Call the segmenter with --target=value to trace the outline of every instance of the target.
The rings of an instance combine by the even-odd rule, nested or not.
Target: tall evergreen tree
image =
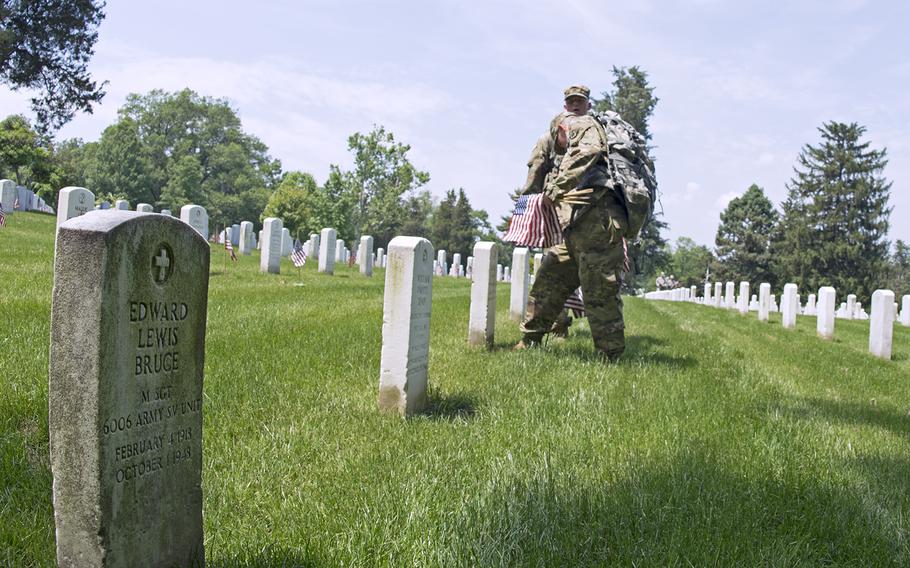
[[[799,155],[794,177],[788,185],[788,194],[784,206],[781,241],[777,248],[781,277],[794,280],[801,288],[812,291],[823,285],[832,285],[842,294],[855,293],[867,302],[875,289],[881,286],[887,276],[888,243],[886,239],[891,209],[889,202],[891,183],[883,177],[887,151],[870,149],[870,143],[861,141],[865,128],[855,123],[848,124],[831,121],[819,128],[821,142],[818,146],[806,145]]]
[[[613,66],[613,90],[602,93],[602,98],[594,101],[594,109],[598,111],[612,110],[618,113],[638,131],[647,141],[651,140],[649,121],[659,100],[654,94],[654,87],[649,84],[647,72],[636,66],[626,68]],[[643,286],[645,282],[661,270],[668,268],[670,261],[667,241],[660,233],[668,227],[666,222],[660,219],[661,213],[656,210],[654,215],[642,230],[638,241],[629,245],[628,250],[632,271],[626,278],[624,285],[628,290]],[[653,159],[649,146],[649,157]]]
[[[897,240],[894,247],[894,251],[890,259],[890,265],[889,269],[890,275],[888,288],[894,291],[896,299],[906,294],[910,294],[910,247],[901,240]]]
[[[776,285],[772,263],[771,240],[777,226],[779,216],[773,205],[759,186],[753,184],[743,195],[732,200],[721,214],[721,221],[716,234],[716,260],[712,269],[716,279],[736,282],[744,281],[756,284],[766,282]]]

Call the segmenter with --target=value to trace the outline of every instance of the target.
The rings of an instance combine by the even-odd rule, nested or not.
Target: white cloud
[[[720,195],[714,202],[715,208],[722,210],[725,209],[732,200],[739,197],[743,194],[743,191],[730,191]]]

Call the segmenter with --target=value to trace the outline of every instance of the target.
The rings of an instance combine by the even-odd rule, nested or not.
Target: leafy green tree
[[[369,134],[356,133],[348,138],[348,148],[354,155],[354,170],[344,178],[356,195],[356,206],[353,212],[353,239],[357,240],[363,234],[371,234],[376,242],[386,244],[397,235],[404,224],[406,208],[402,206],[409,195],[429,181],[429,174],[414,167],[407,156],[411,146],[396,141],[394,135],[381,126],[375,126]]]
[[[27,119],[20,115],[12,115],[0,122],[0,175],[9,176],[19,185],[28,186],[50,202],[50,184],[53,167],[51,151],[44,137],[35,131]]]
[[[716,260],[712,269],[717,280],[740,282],[741,281],[751,282],[755,286],[763,282],[777,284],[772,265],[773,256],[772,245],[772,237],[776,233],[779,216],[773,205],[759,186],[752,184],[743,195],[732,200],[721,214],[715,240],[716,250]]]
[[[794,281],[803,289],[812,291],[823,285],[831,285],[844,294],[855,293],[867,303],[872,293],[886,279],[889,244],[886,239],[891,209],[889,202],[891,183],[883,177],[887,151],[870,149],[870,143],[861,141],[865,128],[854,123],[827,122],[820,128],[821,142],[818,146],[806,145],[799,155],[794,177],[788,185],[788,195],[783,207],[784,212],[781,239],[776,248],[781,278]]]
[[[51,186],[54,191],[53,202],[56,203],[56,192],[67,186],[85,186],[88,178],[87,166],[94,163],[94,152],[98,143],[85,143],[82,139],[73,138],[60,141],[55,144],[52,155],[53,171],[51,178]]]
[[[714,261],[714,255],[707,246],[699,245],[692,239],[685,237],[680,237],[677,241],[672,253],[669,271],[683,287],[699,286],[703,283],[706,271]]]
[[[104,2],[88,0],[7,0],[0,3],[0,81],[14,90],[24,88],[41,93],[31,99],[33,111],[37,114],[39,131],[46,132],[57,128],[71,119],[77,111],[91,112],[93,104],[100,102],[105,92],[92,79],[87,69],[97,38],[97,29],[103,17]]]
[[[145,95],[131,94],[119,112],[119,120],[105,130],[94,151],[92,163],[89,167],[89,189],[102,192],[117,190],[126,193],[131,202],[146,202],[177,211],[189,201],[206,207],[211,219],[227,222],[258,218],[280,178],[281,164],[269,156],[267,147],[255,137],[244,132],[235,110],[224,100],[201,96],[188,89],[173,93],[155,90]]]
[[[405,214],[405,219],[403,224],[400,229],[400,235],[423,237],[432,240],[430,223],[433,213],[434,204],[430,192],[423,190],[410,195],[404,202]]]
[[[320,231],[323,227],[318,225],[315,210],[320,190],[316,181],[311,174],[297,171],[286,173],[277,189],[271,196],[262,215],[263,219],[267,217],[277,217],[283,219],[284,227],[288,228],[294,238],[306,239],[309,234]]]
[[[613,90],[602,93],[602,98],[594,101],[594,109],[598,111],[610,110],[618,113],[628,122],[647,140],[651,141],[651,135],[648,123],[659,100],[654,94],[654,87],[648,84],[648,73],[637,66],[627,68],[614,66],[612,70],[613,76]]]
[[[659,100],[654,94],[654,87],[649,84],[647,72],[637,66],[627,67],[614,67],[612,71],[613,77],[612,90],[602,93],[602,98],[594,101],[594,109],[598,111],[612,110],[618,113],[642,135],[649,142],[652,136],[649,127],[649,121]],[[659,218],[663,215],[655,210],[654,216],[644,227],[637,242],[628,244],[628,253],[632,271],[627,276],[623,286],[628,290],[641,287],[659,272],[668,268],[670,259],[667,240],[661,235],[661,231],[667,229],[667,223]]]
[[[905,294],[910,294],[910,247],[901,240],[897,240],[894,246],[894,250],[890,258],[889,269],[890,274],[888,287],[895,293],[896,298],[899,298]]]

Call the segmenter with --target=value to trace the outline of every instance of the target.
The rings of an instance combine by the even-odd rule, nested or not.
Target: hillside
[[[867,354],[868,322],[838,320],[835,342],[816,339],[813,318],[800,317],[796,331],[784,332],[776,313],[768,325],[732,312],[689,304],[626,299],[627,353],[619,365],[607,366],[595,360],[587,325],[574,325],[570,340],[537,351],[514,353],[507,349],[519,339],[517,325],[508,320],[508,285],[499,285],[496,348],[489,352],[466,347],[469,283],[465,279],[434,278],[430,373],[432,410],[410,421],[379,413],[376,407],[382,312],[383,269],[370,280],[343,266],[332,276],[318,275],[310,262],[299,274],[285,258],[280,276],[259,274],[257,254],[224,266],[220,248],[212,261],[206,354],[203,475],[207,566],[477,566],[630,564],[643,565],[908,565],[910,519],[910,328],[895,327],[893,361],[880,361]],[[19,212],[0,231],[0,487],[0,565],[49,566],[54,564],[54,527],[47,439],[47,371],[54,217]]]

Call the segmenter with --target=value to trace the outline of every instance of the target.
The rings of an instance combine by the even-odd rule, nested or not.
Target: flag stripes
[[[558,217],[554,206],[550,202],[543,199],[543,194],[521,195],[515,205],[513,215],[510,221],[508,230],[502,240],[518,245],[539,248],[546,248],[560,243],[563,239]]]

